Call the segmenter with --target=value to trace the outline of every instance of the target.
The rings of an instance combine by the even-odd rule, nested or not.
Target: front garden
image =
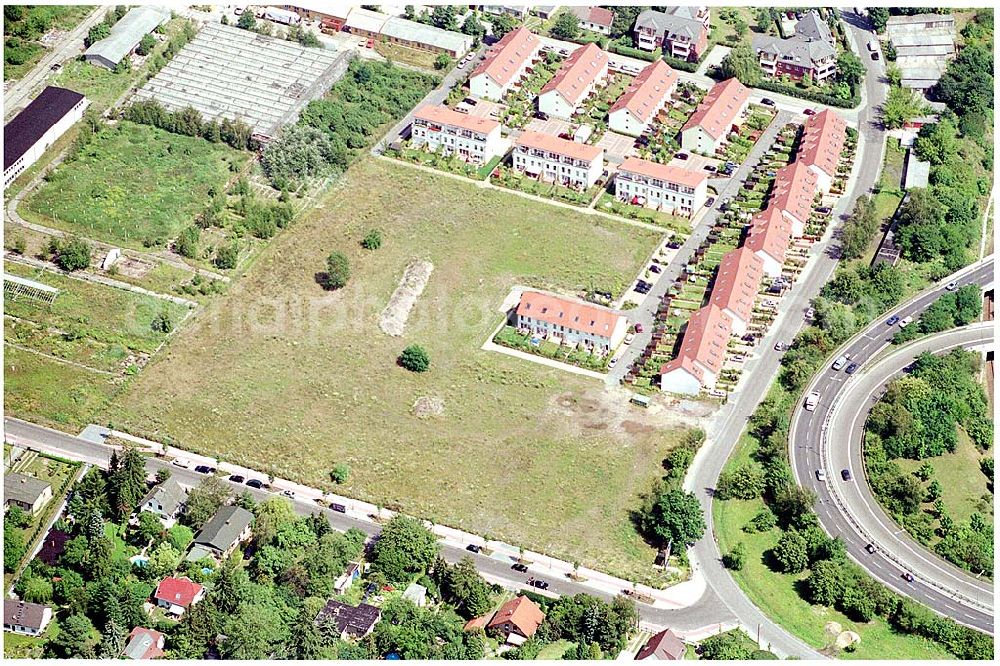
[[[500,164],[490,173],[490,182],[496,185],[510,189],[517,190],[533,195],[565,202],[575,206],[586,207],[594,200],[601,188],[600,183],[586,190],[581,191],[573,188],[542,180],[518,172],[508,165]]]
[[[551,341],[539,339],[528,333],[522,333],[512,326],[506,325],[494,336],[493,342],[502,346],[598,372],[606,372],[611,354],[603,355],[589,351],[581,345],[575,345],[557,344]]]

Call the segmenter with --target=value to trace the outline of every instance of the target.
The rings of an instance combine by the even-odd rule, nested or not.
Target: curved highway
[[[817,493],[817,514],[826,532],[844,539],[849,555],[881,583],[957,621],[993,634],[993,585],[951,565],[911,539],[878,505],[865,481],[860,445],[865,417],[890,380],[923,351],[941,352],[956,347],[979,347],[992,342],[992,322],[981,323],[923,338],[876,359],[877,354],[890,346],[896,327],[888,326],[883,316],[842,346],[834,356],[847,355],[852,362],[861,364],[862,369],[852,377],[827,365],[812,381],[803,394],[815,391],[821,395],[814,412],[806,411],[800,402],[793,415],[790,432],[790,461],[797,483]],[[916,317],[946,291],[943,283],[988,285],[993,281],[993,260],[992,256],[950,277],[893,311],[893,315]],[[851,470],[853,480],[845,483],[840,476],[843,469]],[[827,479],[821,482],[816,475],[818,470],[824,469]],[[904,571],[912,574],[915,580],[908,582],[902,578]],[[877,548],[872,555],[864,549],[870,542]]]

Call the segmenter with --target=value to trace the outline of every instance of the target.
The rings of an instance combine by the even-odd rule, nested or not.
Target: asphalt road
[[[864,365],[889,346],[898,327],[886,325],[886,317],[882,317],[846,343],[835,355],[846,354],[851,361],[863,365],[859,375],[850,376],[826,366],[803,392],[819,391],[821,397],[814,412],[797,407],[790,426],[790,461],[798,483],[818,493],[817,512],[825,530],[844,539],[850,555],[878,581],[960,622],[993,633],[993,585],[951,565],[911,539],[882,511],[865,482],[860,443],[865,417],[890,377],[907,366],[906,358],[923,350],[940,350],[949,343],[991,339],[991,324],[925,339],[907,348],[907,354],[890,356],[892,364],[880,358],[875,364],[877,375],[867,372]],[[895,316],[919,318],[919,314],[943,294],[947,283],[988,285],[993,282],[994,264],[992,256],[949,278],[892,311]],[[850,469],[855,480],[849,484],[841,482],[841,469]],[[874,557],[863,550],[870,541],[878,548]],[[819,469],[827,470],[827,482],[820,482],[815,472]],[[905,570],[915,577],[911,584],[900,577]]]

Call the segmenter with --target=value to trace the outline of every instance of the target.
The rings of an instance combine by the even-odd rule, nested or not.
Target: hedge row
[[[820,103],[841,108],[855,108],[861,103],[857,93],[847,100],[833,95],[802,90],[793,86],[770,80],[764,79],[752,85],[756,88]]]
[[[698,68],[698,63],[686,61],[667,56],[661,56],[659,50],[651,52],[620,44],[616,42],[611,42],[608,46],[608,50],[614,53],[625,56],[652,62],[662,57],[665,62],[675,69],[677,69],[691,73],[696,72]]]

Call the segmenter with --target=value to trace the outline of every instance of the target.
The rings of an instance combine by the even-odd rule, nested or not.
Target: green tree
[[[511,15],[504,13],[497,16],[490,17],[490,21],[492,29],[492,35],[499,39],[518,27],[518,21]]]
[[[440,588],[444,598],[455,605],[457,610],[462,616],[470,619],[482,615],[489,611],[492,605],[490,587],[479,573],[471,557],[465,556],[455,565],[450,567],[439,557],[434,567],[436,578],[440,579]]]
[[[853,87],[861,82],[864,78],[866,70],[859,57],[849,50],[843,50],[837,58],[837,75],[839,80]]]
[[[110,34],[110,26],[103,22],[96,24],[89,29],[87,36],[85,39],[85,46],[89,47],[90,46],[97,42],[107,38]]]
[[[776,545],[772,550],[772,555],[783,573],[798,573],[804,570],[808,565],[808,552],[805,538],[796,530],[789,530],[783,534]]]
[[[726,568],[736,571],[742,570],[745,565],[746,559],[746,551],[744,543],[740,542],[730,551],[723,555],[722,561]]]
[[[658,545],[673,544],[674,548],[681,548],[698,540],[703,535],[706,528],[701,507],[694,495],[678,489],[668,489],[656,488],[640,515],[640,525],[643,532]]]
[[[722,79],[736,78],[746,85],[751,86],[759,82],[762,76],[758,58],[749,45],[741,44],[732,49],[722,60],[719,67]]]
[[[167,334],[173,331],[174,323],[170,314],[165,308],[155,315],[150,324],[152,331],[160,333]]]
[[[440,53],[436,58],[434,62],[434,68],[437,70],[441,70],[445,69],[451,65],[453,61],[449,55],[445,53]]]
[[[867,10],[869,21],[876,32],[880,34],[884,32],[889,15],[889,10],[885,7],[869,7]]]
[[[992,45],[977,43],[962,49],[958,56],[948,63],[945,71],[933,89],[934,94],[958,115],[965,116],[971,114],[984,114],[990,112],[993,107],[994,82]]]
[[[404,349],[398,358],[398,362],[400,366],[413,372],[421,373],[427,371],[430,366],[430,360],[426,351],[420,345],[412,344]]]
[[[752,653],[751,643],[744,638],[737,629],[712,636],[701,642],[702,653],[700,658],[708,660],[749,660]]]
[[[578,37],[580,33],[579,19],[571,10],[567,9],[559,14],[554,22],[550,31],[551,36],[557,39],[566,40],[572,40]]]
[[[147,511],[141,511],[138,517],[138,531],[141,541],[144,543],[157,540],[163,534],[164,530],[163,526],[159,519],[154,513]]]
[[[345,286],[350,276],[350,269],[347,257],[342,253],[338,251],[334,251],[327,257],[327,270],[323,277],[323,286],[329,290],[339,289]]]
[[[376,229],[370,229],[362,240],[361,245],[364,249],[371,250],[376,250],[380,248],[382,243],[382,239],[381,232]]]
[[[231,499],[232,494],[228,484],[215,476],[208,476],[201,484],[190,491],[187,498],[184,512],[181,517],[182,523],[195,530],[200,529],[216,512],[220,507]]]
[[[91,246],[81,238],[74,237],[64,241],[53,239],[49,248],[54,256],[55,263],[64,270],[69,271],[81,270],[88,267],[91,261]]]
[[[721,474],[717,485],[715,497],[719,499],[753,499],[761,496],[765,488],[763,471],[758,464],[749,463],[741,466],[731,471],[727,471]]]
[[[244,10],[241,14],[237,22],[237,27],[246,30],[255,30],[257,23],[256,18],[252,11],[248,11]]]
[[[341,463],[334,466],[330,473],[330,477],[333,482],[339,484],[347,483],[350,473],[350,468],[347,464]]]
[[[27,528],[31,523],[31,515],[23,510],[17,505],[12,503],[7,510],[4,520],[4,524],[7,529],[12,528]]]
[[[108,494],[113,513],[120,519],[129,515],[139,503],[146,491],[146,483],[145,459],[134,445],[128,444],[122,450],[120,454],[115,450],[112,454],[109,465],[108,482]]]
[[[845,588],[845,578],[843,562],[834,560],[821,560],[812,565],[806,584],[809,599],[816,604],[833,607],[838,604]]]
[[[906,121],[919,116],[925,113],[925,106],[912,89],[899,87],[891,87],[882,106],[882,116],[885,126],[889,129],[900,129]]]
[[[431,13],[431,23],[436,27],[445,30],[455,31],[459,28],[457,20],[457,16],[456,7],[452,5],[439,5],[434,7]]]
[[[185,257],[192,258],[198,258],[199,252],[200,228],[196,225],[192,225],[182,230],[174,242],[174,251]]]
[[[216,255],[213,261],[216,267],[225,270],[233,269],[237,266],[239,255],[239,244],[234,239],[230,244],[219,247],[216,251]]]
[[[176,524],[167,530],[166,537],[166,542],[179,552],[184,552],[193,540],[194,536],[193,532],[188,526],[181,524]]]
[[[48,642],[45,649],[47,656],[67,659],[74,658],[94,658],[95,637],[96,632],[90,620],[84,614],[74,614],[59,623],[59,631],[55,638]]]
[[[472,36],[480,40],[485,35],[486,29],[485,27],[474,12],[470,12],[463,21],[461,28],[461,33]]]
[[[384,527],[375,543],[373,564],[376,570],[380,572],[390,581],[397,582],[406,580],[410,575],[425,572],[436,559],[439,549],[437,539],[419,520],[396,514]]]
[[[156,44],[155,38],[150,34],[145,34],[142,38],[137,48],[138,54],[144,56],[149,55],[152,51]]]

